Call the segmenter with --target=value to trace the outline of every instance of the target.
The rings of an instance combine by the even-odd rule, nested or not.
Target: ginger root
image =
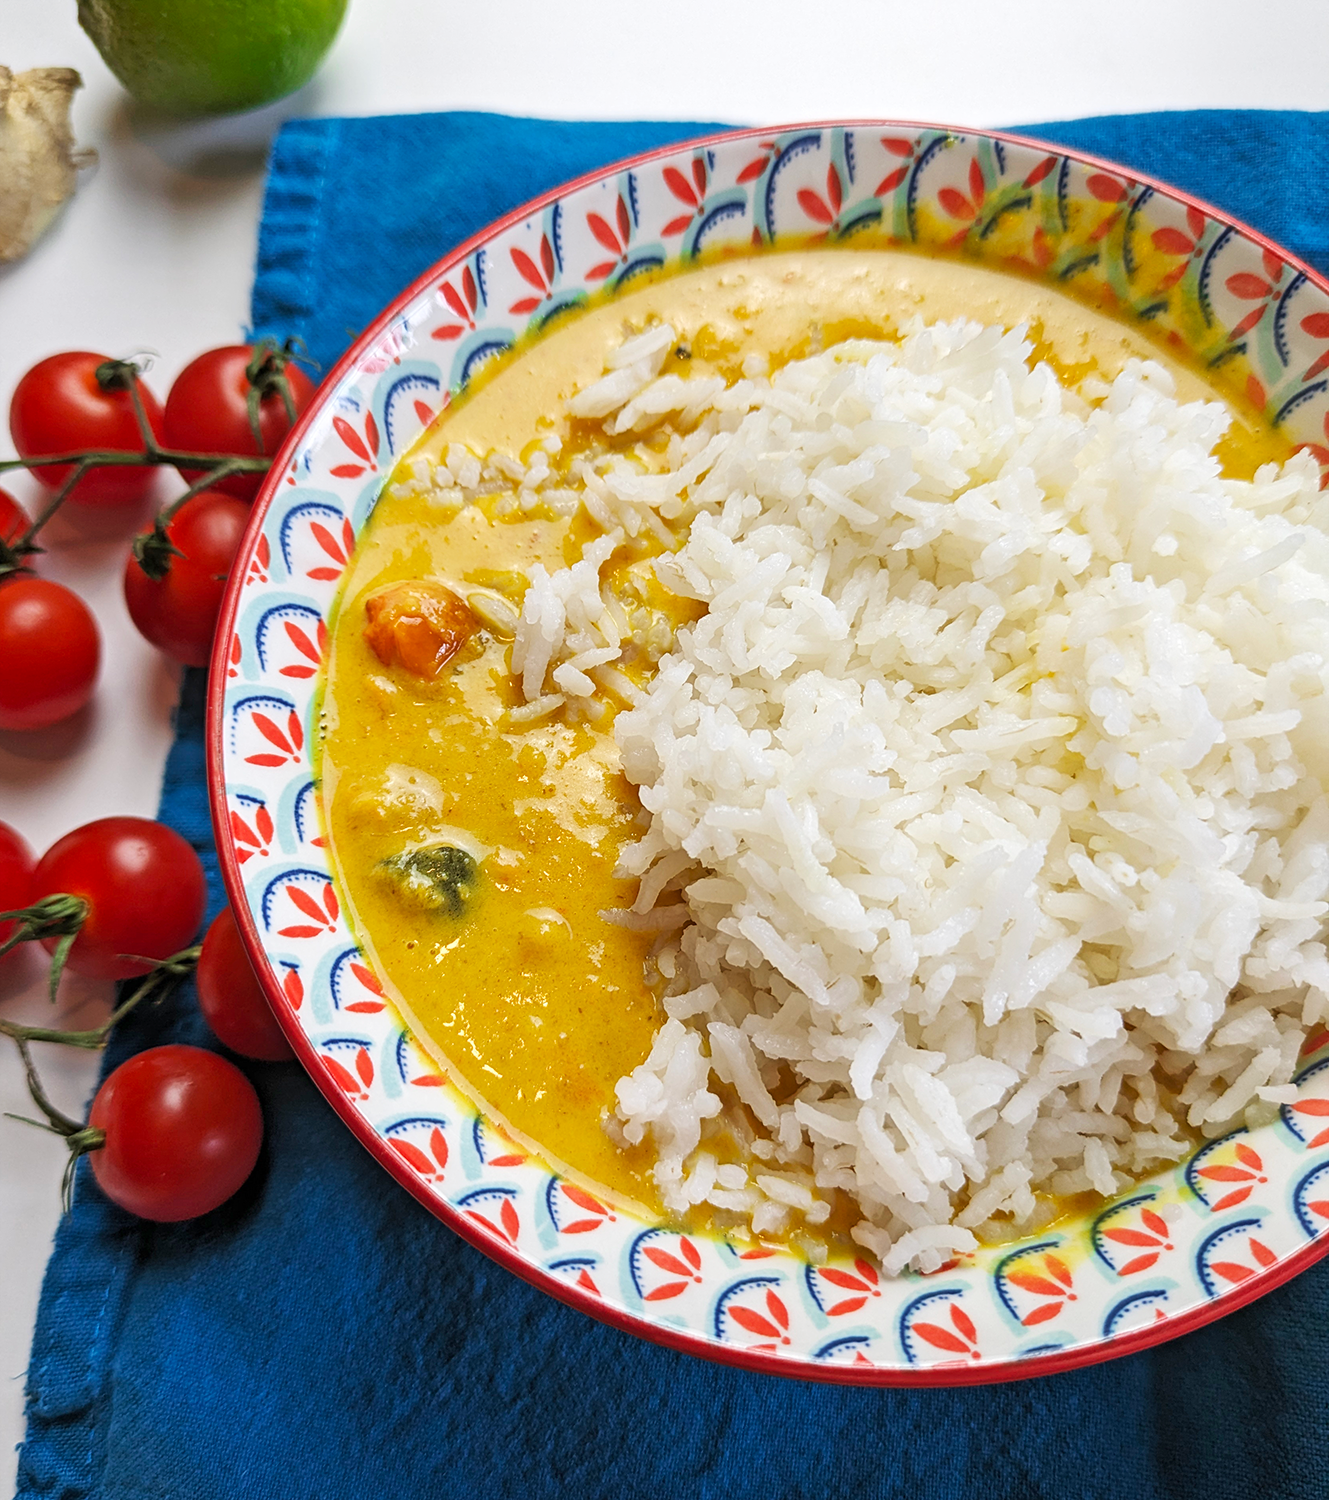
[[[51,222],[60,206],[74,192],[77,169],[96,158],[92,151],[75,151],[69,115],[72,95],[83,84],[80,75],[71,68],[34,68],[17,74],[0,65],[0,263],[21,258]]]

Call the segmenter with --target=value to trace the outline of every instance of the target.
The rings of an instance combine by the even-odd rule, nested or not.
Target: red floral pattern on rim
[[[721,1296],[716,1316],[717,1329],[723,1338],[743,1343],[751,1350],[773,1352],[790,1344],[790,1310],[785,1300],[770,1282],[771,1278],[759,1277],[739,1283]]]
[[[288,677],[306,678],[314,676],[322,665],[328,643],[328,632],[321,618],[317,623],[313,638],[302,628],[292,621],[283,621],[283,628],[292,645],[303,660],[298,660],[278,668],[279,674]]]
[[[450,1155],[446,1134],[446,1122],[440,1119],[411,1119],[388,1127],[384,1134],[393,1150],[421,1177],[432,1184],[439,1185],[445,1180]]]
[[[1086,189],[1098,203],[1107,206],[1108,212],[1100,217],[1088,237],[1090,243],[1097,243],[1106,238],[1122,219],[1136,185],[1132,179],[1120,177],[1106,172],[1096,171],[1090,173],[1085,180]]]
[[[1226,289],[1231,295],[1244,301],[1259,303],[1245,315],[1228,331],[1228,340],[1233,343],[1254,328],[1282,295],[1281,283],[1284,263],[1268,249],[1262,254],[1264,276],[1244,271],[1231,274],[1225,280]]]
[[[557,264],[548,234],[541,233],[538,251],[539,265],[524,250],[516,246],[510,247],[509,253],[512,262],[522,280],[539,294],[535,296],[527,295],[521,297],[510,305],[509,312],[520,315],[530,315],[553,295]]]
[[[306,577],[322,581],[334,581],[339,579],[346,566],[354,546],[354,533],[349,521],[343,519],[339,537],[318,519],[310,521],[308,529],[318,546],[332,561],[332,566],[321,564],[307,570]]]
[[[323,1064],[335,1084],[350,1098],[358,1102],[368,1102],[376,1077],[374,1064],[368,1048],[363,1042],[354,1040],[333,1040],[324,1043]]]
[[[586,216],[587,225],[598,244],[611,253],[611,259],[599,262],[585,272],[588,282],[602,282],[627,263],[628,253],[632,238],[632,226],[630,212],[621,193],[615,200],[613,226],[597,212],[589,210]],[[663,232],[670,233],[667,227]]]
[[[842,182],[836,163],[830,162],[826,169],[824,196],[811,188],[800,189],[796,195],[798,204],[811,222],[822,227],[811,237],[814,242],[825,238],[838,228],[844,202]]]
[[[1156,1264],[1163,1253],[1172,1251],[1174,1247],[1167,1221],[1154,1209],[1145,1207],[1140,1210],[1137,1226],[1115,1223],[1101,1230],[1103,1238],[1126,1250],[1129,1257],[1114,1268],[1119,1277],[1135,1275],[1150,1269]]]
[[[1065,1259],[1052,1247],[1041,1244],[1009,1254],[1001,1261],[994,1274],[998,1294],[1011,1314],[1026,1328],[1038,1326],[1058,1317],[1068,1304],[1077,1301],[1072,1272]]]
[[[1154,248],[1169,256],[1182,257],[1179,264],[1165,274],[1158,284],[1159,290],[1166,290],[1177,283],[1185,275],[1192,259],[1200,249],[1208,223],[1203,213],[1193,205],[1186,208],[1187,233],[1172,225],[1161,226],[1153,232],[1150,238]]]
[[[1197,1253],[1197,1265],[1202,1280],[1211,1296],[1217,1295],[1223,1286],[1239,1286],[1267,1271],[1276,1264],[1279,1255],[1268,1245],[1260,1220],[1246,1220],[1226,1226],[1208,1237]]]
[[[948,1321],[950,1326],[940,1323],[932,1323],[919,1320],[911,1323],[911,1332],[918,1338],[946,1354],[974,1360],[981,1359],[976,1327],[957,1300],[948,1305]]]
[[[263,742],[272,748],[256,750],[243,758],[250,767],[269,768],[303,763],[304,731],[298,714],[292,709],[282,718],[280,712],[274,713],[255,706],[248,715],[248,722]]]
[[[615,1218],[614,1210],[586,1190],[575,1184],[551,1177],[551,1187],[546,1199],[552,1219],[560,1235],[579,1235],[597,1231]]]
[[[693,157],[691,168],[691,181],[675,166],[664,167],[663,179],[670,192],[686,207],[686,212],[673,218],[663,226],[661,232],[665,239],[682,234],[693,222],[702,209],[707,193],[709,174],[704,156]],[[752,175],[758,175],[766,163],[763,157],[760,168]]]
[[[515,1190],[507,1189],[480,1190],[468,1194],[461,1201],[468,1217],[488,1233],[512,1246],[516,1245],[521,1232],[521,1220],[515,1201]]]
[[[228,815],[228,824],[235,846],[236,858],[241,865],[253,856],[268,856],[275,829],[273,820],[265,802],[251,796],[239,795],[230,809]]]
[[[1296,1101],[1289,1106],[1291,1113],[1307,1123],[1314,1132],[1305,1141],[1306,1149],[1314,1149],[1329,1144],[1329,1099],[1317,1098],[1309,1098]]]
[[[861,1311],[871,1299],[881,1296],[880,1275],[870,1263],[860,1258],[854,1261],[852,1271],[836,1266],[817,1267],[816,1275],[838,1293],[837,1299],[824,1307],[827,1317],[846,1316]]]
[[[735,179],[736,185],[746,185],[759,179],[779,154],[778,144],[772,140],[764,140],[758,143],[758,154],[738,171]]]
[[[938,194],[939,205],[946,215],[961,222],[964,226],[949,243],[960,243],[968,236],[970,228],[979,215],[985,203],[987,186],[979,159],[975,157],[970,162],[968,170],[968,194],[948,185],[941,188]]]
[[[900,160],[900,165],[894,167],[879,181],[874,190],[874,196],[881,197],[893,192],[906,181],[912,164],[917,158],[917,142],[915,138],[895,136],[883,136],[880,143],[890,155]]]
[[[671,1300],[688,1290],[690,1285],[702,1285],[702,1263],[700,1254],[693,1240],[684,1234],[674,1241],[672,1250],[666,1243],[645,1243],[640,1248],[641,1259],[647,1264],[642,1282],[646,1289],[641,1294],[644,1302],[659,1302]]]
[[[1237,1206],[1248,1199],[1256,1185],[1267,1182],[1262,1159],[1252,1147],[1240,1140],[1231,1145],[1231,1161],[1207,1160],[1203,1166],[1197,1168],[1194,1175],[1209,1184],[1218,1185],[1220,1193],[1208,1204],[1213,1213]]]
[[[441,283],[438,290],[446,306],[458,321],[441,323],[430,331],[430,338],[444,341],[457,339],[467,332],[474,332],[476,328],[476,316],[479,311],[479,295],[477,281],[471,268],[468,264],[463,266],[459,280],[460,290],[447,280]]]
[[[355,478],[377,469],[376,458],[379,446],[379,433],[372,412],[365,412],[363,419],[363,435],[343,416],[333,416],[333,427],[341,441],[358,462],[340,464],[333,467],[329,471],[332,476],[338,478]]]

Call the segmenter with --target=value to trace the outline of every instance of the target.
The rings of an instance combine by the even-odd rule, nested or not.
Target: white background
[[[175,127],[133,108],[76,23],[74,0],[0,0],[0,62],[10,67],[76,66],[86,85],[73,110],[78,140],[101,155],[57,224],[24,263],[0,270],[0,404],[29,364],[66,347],[116,354],[155,350],[151,382],[163,396],[172,376],[202,348],[237,340],[246,319],[266,145],[281,119],[293,115],[366,114],[461,108],[580,118],[727,119],[758,124],[853,115],[986,125],[1140,110],[1217,107],[1329,108],[1329,5],[1316,0],[1116,0],[1110,7],[1081,0],[840,0],[816,7],[789,0],[672,0],[664,6],[626,5],[617,16],[599,0],[356,1],[320,77],[295,98],[251,117]],[[72,585],[97,613],[104,639],[104,669],[94,706],[70,724],[37,735],[0,734],[0,818],[16,826],[39,852],[60,834],[96,816],[155,811],[176,685],[176,673],[132,632],[119,592],[125,542],[64,528],[39,569]],[[10,1493],[21,1429],[23,1378],[42,1271],[57,1218],[63,1143],[0,1120],[0,1492]],[[0,968],[0,1007],[12,1018],[50,1016],[41,989],[43,963],[27,955]],[[72,1112],[83,1109],[97,1058],[48,1047],[39,1060],[54,1096]],[[59,1011],[66,1024],[94,1025],[106,1009],[101,987],[68,979]],[[0,1111],[28,1109],[12,1048],[0,1051]],[[33,492],[21,478],[8,486],[26,502]]]

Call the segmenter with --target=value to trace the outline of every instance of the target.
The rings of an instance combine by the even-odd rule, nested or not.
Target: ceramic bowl
[[[1190,352],[1329,467],[1329,285],[1290,255],[1212,208],[1115,165],[1014,136],[898,123],[858,122],[736,132],[655,152],[590,175],[523,207],[446,256],[383,312],[329,376],[268,477],[232,577],[213,664],[208,738],[214,819],[228,891],[257,970],[301,1061],[354,1134],[406,1189],[477,1248],[556,1297],[621,1328],[689,1352],[772,1373],[867,1384],[948,1384],[1041,1375],[1131,1352],[1194,1328],[1261,1295],[1329,1250],[1329,1032],[1311,1039],[1298,1076],[1299,1096],[1272,1125],[1223,1137],[1086,1216],[1024,1241],[975,1252],[930,1275],[888,1279],[863,1257],[814,1266],[788,1253],[748,1249],[634,1217],[591,1196],[513,1146],[445,1077],[406,1031],[346,925],[324,842],[310,752],[328,618],[355,542],[395,461],[483,364],[571,303],[721,247],[750,256],[780,244],[852,239],[941,248],[1044,278]]]

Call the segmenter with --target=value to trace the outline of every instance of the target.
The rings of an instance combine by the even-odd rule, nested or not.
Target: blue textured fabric
[[[29,1431],[20,1462],[19,1496],[76,1500],[461,1500],[640,1500],[846,1500],[1250,1500],[1321,1500],[1329,1458],[1329,1262],[1212,1327],[1134,1358],[1016,1385],[949,1391],[860,1391],[782,1381],[692,1360],[608,1329],[532,1290],[450,1234],[369,1159],[295,1065],[251,1066],[269,1130],[261,1167],[236,1201],[190,1225],[147,1227],[110,1206],[81,1171],[74,1210],[60,1228],[44,1288],[29,1374]],[[273,155],[252,311],[256,328],[300,335],[325,367],[384,302],[451,245],[525,198],[607,160],[700,131],[704,126],[551,124],[468,114],[299,122],[284,127]],[[1029,127],[1043,137],[1119,159],[1225,206],[1324,268],[1329,264],[1329,116],[1205,113],[1105,119]],[[201,673],[188,673],[161,811],[202,853],[219,900],[203,779]],[[191,990],[119,1029],[105,1065],[161,1040],[206,1040]]]
[[[551,188],[617,160],[676,141],[726,128],[719,124],[549,122],[473,113],[293,121],[282,129],[273,154],[261,228],[252,314],[256,331],[303,336],[311,355],[325,371],[371,318],[446,251],[512,209]]]

